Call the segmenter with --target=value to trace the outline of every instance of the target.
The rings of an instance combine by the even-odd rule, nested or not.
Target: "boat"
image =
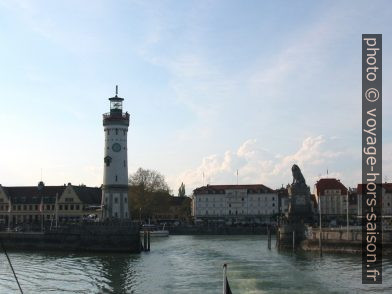
[[[141,229],[140,232],[140,236],[143,236],[145,232],[150,232],[150,236],[153,237],[168,237],[169,235],[169,231],[164,229],[166,228],[165,227],[166,223],[165,223],[162,228],[161,230],[158,226],[150,224],[144,224]]]

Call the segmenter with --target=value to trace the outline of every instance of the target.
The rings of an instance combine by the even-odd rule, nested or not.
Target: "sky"
[[[189,196],[193,189],[204,184],[237,184],[246,184],[263,184],[274,189],[292,182],[291,165],[299,164],[309,187],[322,177],[337,177],[348,187],[354,187],[361,181],[361,33],[383,33],[383,178],[392,182],[392,136],[391,68],[392,3],[387,1],[308,1],[48,1],[0,0],[0,182],[3,186],[36,185],[42,179],[46,185],[79,184],[98,186],[102,185],[104,136],[101,114],[110,111],[108,98],[114,95],[115,85],[119,85],[119,96],[125,98],[123,109],[132,115],[128,136],[129,174],[134,173],[139,167],[156,170],[164,175],[175,195],[182,181]]]

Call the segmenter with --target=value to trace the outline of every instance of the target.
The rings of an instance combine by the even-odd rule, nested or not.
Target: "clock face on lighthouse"
[[[114,143],[112,146],[112,150],[115,152],[119,152],[121,149],[121,145],[118,143]]]

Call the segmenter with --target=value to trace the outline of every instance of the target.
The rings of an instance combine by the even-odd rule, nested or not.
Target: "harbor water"
[[[383,257],[383,285],[361,285],[361,255],[325,254],[320,258],[317,253],[294,254],[290,252],[278,252],[273,239],[271,251],[267,249],[267,236],[171,236],[166,238],[152,239],[151,251],[138,254],[107,254],[12,251],[8,252],[24,293],[169,293],[222,293],[222,264],[228,262],[228,278],[233,293],[378,293],[392,293],[392,258]],[[0,293],[18,293],[18,288],[3,251],[0,255]]]

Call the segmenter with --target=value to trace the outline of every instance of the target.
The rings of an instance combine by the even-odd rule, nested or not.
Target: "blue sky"
[[[236,184],[236,172],[238,168],[240,183],[262,183],[274,189],[291,181],[290,167],[294,163],[300,164],[309,185],[327,174],[340,178],[346,186],[355,186],[360,180],[361,162],[361,33],[383,33],[383,101],[384,177],[392,182],[392,156],[390,82],[392,64],[391,60],[392,4],[388,1],[374,1],[371,5],[365,1],[16,1],[0,1],[0,98],[1,106],[0,183],[5,186],[38,184],[42,167],[44,181],[48,186],[68,183],[98,186],[102,183],[103,153],[102,113],[109,111],[108,97],[112,96],[118,83],[120,96],[125,98],[124,108],[132,115],[128,140],[129,173],[140,167],[155,169],[164,174],[175,193],[183,180],[189,193],[203,182],[212,184]]]

